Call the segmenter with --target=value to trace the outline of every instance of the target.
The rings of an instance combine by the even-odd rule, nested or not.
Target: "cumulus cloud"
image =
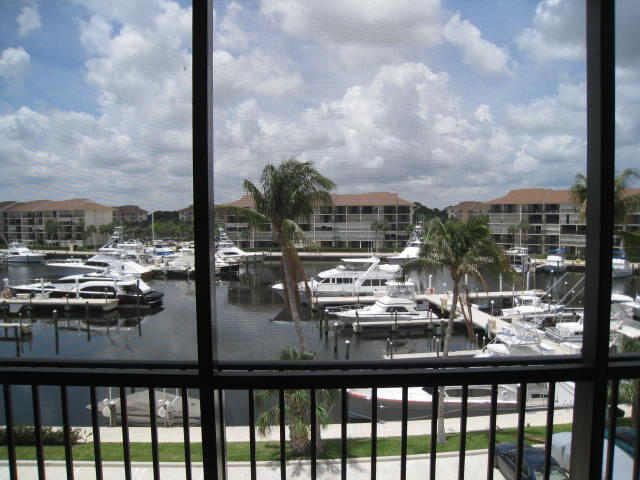
[[[512,61],[509,56],[507,50],[499,47],[483,38],[479,29],[467,20],[461,20],[460,14],[456,12],[445,25],[443,29],[443,35],[446,40],[459,48],[462,54],[463,62],[485,75],[503,75],[511,73],[510,65]]]
[[[519,49],[529,54],[538,61],[543,62],[551,60],[584,60],[586,56],[585,38],[586,34],[586,20],[585,3],[571,0],[543,0],[537,5],[533,22],[533,26],[524,30],[516,39]]]
[[[0,78],[4,78],[10,87],[11,88],[17,88],[21,86],[24,76],[30,65],[30,55],[25,51],[23,47],[8,47],[0,53]]]
[[[18,32],[21,37],[24,37],[33,32],[41,28],[41,21],[37,5],[29,5],[23,7],[16,20],[18,24]]]
[[[399,52],[409,48],[425,48],[441,43],[441,20],[442,12],[440,0],[399,0],[392,2],[384,0],[327,0],[319,2],[311,2],[304,0],[260,0],[261,13],[287,33],[294,36],[312,38],[338,55],[346,63],[358,63],[383,58],[395,58]]]

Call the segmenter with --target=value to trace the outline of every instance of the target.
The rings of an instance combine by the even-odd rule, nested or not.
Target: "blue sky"
[[[489,200],[514,188],[539,187],[566,188],[585,165],[585,111],[584,2],[580,0],[471,1],[467,0],[253,0],[217,1],[214,38],[215,198],[222,202],[238,198],[244,178],[257,181],[264,165],[291,156],[310,161],[337,183],[338,192],[395,191],[406,199],[440,207],[466,200]],[[8,0],[0,4],[0,165],[7,174],[0,178],[1,200],[58,199],[83,196],[111,205],[134,203],[146,208],[179,209],[191,203],[191,86],[190,3],[165,0],[68,0],[64,1]],[[618,70],[618,167],[636,166],[639,151],[640,61],[637,51],[640,37],[634,25],[640,11],[637,1],[617,1],[620,16]]]

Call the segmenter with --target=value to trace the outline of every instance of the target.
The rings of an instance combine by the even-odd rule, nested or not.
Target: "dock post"
[[[9,306],[5,301],[3,304],[3,312],[4,322],[7,323],[8,321],[8,316]]]
[[[499,273],[499,292],[502,292],[503,288],[503,284],[502,273]]]
[[[387,338],[386,341],[386,352],[387,356],[390,356],[390,346],[391,342],[390,338]]]
[[[436,353],[436,357],[439,358],[440,354],[440,338],[436,337],[435,338],[436,342],[435,349]]]
[[[89,317],[89,304],[88,299],[85,303],[85,316],[87,320]]]
[[[354,332],[358,334],[362,332],[362,329],[359,320],[359,314],[357,310],[355,312],[356,321],[355,325]]]
[[[87,341],[91,342],[91,331],[90,322],[90,318],[88,318],[86,319],[87,329]]]
[[[333,326],[334,328],[334,353],[337,353],[338,349],[338,326],[339,326],[337,322],[335,322]]]
[[[350,359],[350,342],[351,341],[347,340],[345,342],[345,359],[348,360]]]
[[[394,344],[393,346],[393,341],[390,341],[390,345],[389,343],[390,349],[390,359],[393,359],[393,352],[394,354],[393,350]]]

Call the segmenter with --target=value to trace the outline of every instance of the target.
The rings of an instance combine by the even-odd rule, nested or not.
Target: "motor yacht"
[[[117,272],[124,275],[132,275],[136,278],[141,278],[145,279],[149,278],[154,274],[151,269],[132,260],[125,259],[103,253],[101,253],[91,257],[85,261],[80,259],[69,259],[62,261],[46,262],[46,266],[57,269],[66,269],[75,273],[90,272],[102,272],[108,269],[113,272]]]
[[[537,317],[541,318],[554,317],[562,314],[565,305],[561,305],[549,303],[544,303],[540,297],[536,295],[520,295],[515,297],[514,303],[516,304],[511,308],[502,309],[501,317],[512,318],[528,318]]]
[[[407,321],[414,321],[437,320],[439,317],[430,311],[422,310],[417,310],[417,305],[412,299],[387,295],[378,298],[374,304],[360,308],[353,308],[329,311],[346,325],[351,325],[358,321],[371,322]]]
[[[628,260],[623,256],[614,256],[612,259],[612,278],[625,278],[633,275],[633,271],[632,266]]]
[[[313,296],[333,296],[337,297],[344,296],[373,295],[379,292],[385,294],[387,287],[387,282],[392,281],[398,276],[402,266],[397,265],[381,264],[381,259],[375,255],[367,258],[341,258],[342,263],[331,269],[320,272],[317,280],[313,278],[308,282]],[[306,289],[304,283],[300,281],[299,286],[302,301],[308,302],[305,293]],[[273,284],[272,289],[282,296],[284,288],[282,283]]]
[[[8,252],[4,258],[4,261],[11,263],[37,263],[42,262],[45,257],[45,253],[37,253],[32,251],[25,245],[19,242],[10,242]]]
[[[89,273],[65,276],[57,280],[41,280],[34,283],[10,286],[12,294],[26,293],[55,298],[113,299],[118,298],[119,306],[146,307],[153,307],[162,305],[163,293],[152,290],[143,280],[130,276],[120,275],[116,272],[107,271],[98,273]]]
[[[234,260],[235,262],[244,263],[248,261],[254,261],[257,257],[262,257],[262,253],[258,252],[246,252],[237,247],[233,241],[229,238],[224,229],[220,228],[218,230],[216,241],[216,252],[224,261]]]

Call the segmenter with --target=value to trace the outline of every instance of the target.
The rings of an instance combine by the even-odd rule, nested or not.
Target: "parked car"
[[[526,445],[523,448],[522,465],[522,476],[520,480],[538,480],[543,478],[544,468],[544,450]],[[495,450],[495,466],[505,478],[507,480],[516,480],[516,464],[517,448],[515,443],[506,442],[496,445]],[[550,463],[550,480],[568,480],[569,476],[552,456]]]
[[[631,478],[633,470],[633,457],[619,446],[618,435],[618,429],[616,429],[616,438],[613,455],[613,480],[626,480]],[[552,435],[552,455],[565,470],[570,471],[571,436],[571,432],[563,432]],[[603,441],[603,452],[606,459],[606,452],[608,441],[605,437]],[[602,478],[605,479],[606,461],[603,459]]]

